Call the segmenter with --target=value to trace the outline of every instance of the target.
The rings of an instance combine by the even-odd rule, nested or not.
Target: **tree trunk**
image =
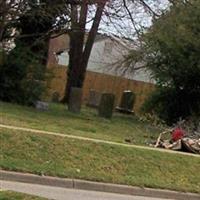
[[[1,6],[0,10],[1,14],[0,29],[0,43],[2,43],[3,39],[4,28],[5,22],[6,18],[5,20],[5,15],[4,11],[6,8],[6,2],[2,1],[4,2],[1,2],[0,6]]]
[[[71,89],[70,98],[69,96],[68,110],[75,113],[79,113],[81,109],[82,93],[82,89],[80,88],[72,87]]]
[[[72,87],[82,88],[85,77],[85,74],[92,48],[98,29],[101,19],[104,7],[105,7],[106,1],[97,4],[97,8],[93,22],[93,24],[86,41],[85,48],[84,47],[85,32],[85,28],[87,16],[87,12],[88,6],[86,3],[81,5],[80,18],[78,21],[77,9],[76,8],[76,13],[73,9],[72,16],[72,30],[70,36],[70,44],[69,59],[69,63],[67,75],[68,77],[66,86],[65,91],[65,95],[63,99],[63,102],[69,103],[69,99]]]

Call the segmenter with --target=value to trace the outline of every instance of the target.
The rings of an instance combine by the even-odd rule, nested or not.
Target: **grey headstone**
[[[101,97],[101,93],[96,91],[92,89],[89,91],[89,97],[88,101],[87,106],[94,107],[98,107],[100,103]]]
[[[110,93],[103,93],[101,97],[101,100],[98,108],[99,116],[106,118],[111,118],[113,113],[115,99],[115,95]]]
[[[41,101],[37,101],[35,105],[36,109],[43,111],[47,111],[49,108],[49,104],[46,102]]]
[[[133,108],[135,101],[135,95],[132,91],[128,90],[124,91],[121,99],[120,106],[116,108],[119,111],[126,113],[131,113],[133,112]]]

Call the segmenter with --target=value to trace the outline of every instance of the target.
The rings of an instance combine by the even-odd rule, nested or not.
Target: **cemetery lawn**
[[[159,129],[145,122],[140,121],[138,117],[131,115],[126,115],[115,113],[112,119],[110,120],[99,117],[96,110],[91,108],[83,107],[83,108],[80,114],[75,114],[68,112],[63,104],[50,104],[50,108],[49,111],[42,112],[37,110],[34,108],[17,105],[8,103],[0,102],[0,124],[36,129],[54,132],[98,139],[124,143],[125,139],[128,139],[131,143],[139,145],[145,145],[153,141],[157,138],[160,131]]]
[[[11,191],[0,191],[0,200],[46,200],[48,199],[33,196],[25,194],[13,192]]]
[[[32,133],[24,131],[10,130],[4,128],[0,128],[0,141],[1,145],[0,152],[0,169],[24,172],[28,172],[36,174],[73,178],[95,181],[124,184],[143,187],[160,188],[174,190],[200,193],[200,175],[199,171],[200,163],[200,157],[168,153],[130,147],[119,146],[107,144],[102,144],[89,141],[82,141],[74,139],[64,138],[58,136],[48,135],[42,135],[38,133]]]

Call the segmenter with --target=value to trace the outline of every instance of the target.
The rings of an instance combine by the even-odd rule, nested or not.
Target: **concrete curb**
[[[123,194],[130,195],[143,196],[150,197],[165,198],[181,200],[199,200],[200,198],[200,194],[186,193],[167,190],[156,189],[144,188],[130,186],[113,184],[96,182],[87,181],[75,179],[60,178],[56,177],[45,176],[41,176],[32,174],[24,173],[12,172],[8,171],[0,170],[0,180],[9,181],[28,183],[58,187],[67,188],[71,188],[85,190],[95,191],[106,192]]]

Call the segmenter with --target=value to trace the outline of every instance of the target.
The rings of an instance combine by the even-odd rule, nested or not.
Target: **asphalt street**
[[[144,197],[138,196],[123,195],[117,194],[108,193],[91,191],[80,190],[72,189],[68,189],[56,187],[39,185],[35,184],[31,184],[15,182],[5,181],[0,181],[0,188],[4,190],[9,190],[35,195],[42,197],[46,197],[47,199],[56,200],[160,200],[164,200],[166,199]]]

